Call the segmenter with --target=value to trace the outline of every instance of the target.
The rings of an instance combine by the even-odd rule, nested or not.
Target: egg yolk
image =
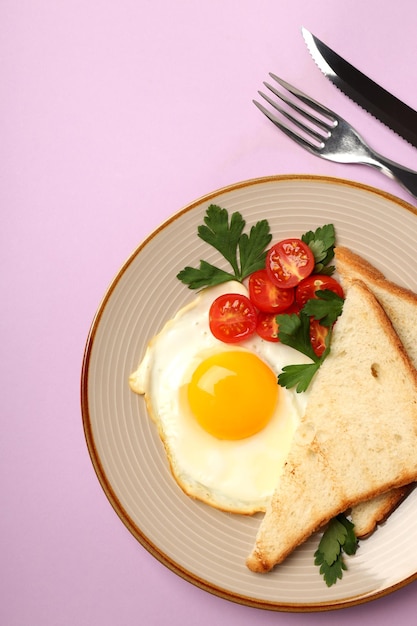
[[[190,408],[198,423],[210,434],[220,439],[238,440],[253,435],[265,427],[273,415],[278,397],[278,389],[277,378],[270,368],[258,357],[252,353],[240,351],[227,351],[210,356],[199,364],[193,374],[187,390]]]

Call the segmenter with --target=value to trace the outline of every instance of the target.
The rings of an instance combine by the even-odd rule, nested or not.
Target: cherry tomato
[[[249,293],[250,300],[260,311],[277,314],[285,311],[293,303],[295,296],[294,289],[281,289],[274,283],[270,279],[266,270],[262,269],[257,271],[250,275],[248,283]]]
[[[268,341],[275,342],[279,342],[278,333],[278,324],[276,320],[276,313],[271,313],[259,311],[256,329],[257,334],[262,338]]]
[[[267,254],[266,261],[266,269],[271,280],[280,288],[293,288],[305,278],[311,274],[314,268],[315,262],[314,256],[309,246],[299,239],[294,238],[283,240],[271,247]]]
[[[317,356],[320,357],[323,353],[326,347],[325,341],[329,331],[329,328],[321,325],[318,320],[311,318],[310,321],[310,338],[313,349]]]
[[[301,310],[302,306],[301,308],[295,300],[290,306],[289,308],[284,311],[284,314],[299,314]]]
[[[308,300],[313,298],[317,298],[316,291],[321,290],[330,290],[343,298],[344,294],[343,289],[339,282],[332,277],[319,274],[313,274],[300,282],[295,291],[295,295],[296,301],[301,308]]]
[[[254,306],[246,295],[232,294],[224,294],[215,299],[212,304],[209,311],[209,326],[212,333],[217,339],[227,343],[233,343],[241,341],[254,333],[257,325],[257,312]]]

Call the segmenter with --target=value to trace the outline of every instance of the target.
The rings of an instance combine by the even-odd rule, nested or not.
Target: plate
[[[201,258],[217,265],[220,255],[197,237],[197,230],[210,203],[215,203],[231,211],[240,211],[249,226],[261,219],[268,219],[275,240],[296,235],[328,223],[335,224],[338,243],[349,247],[369,260],[391,279],[417,291],[415,252],[417,225],[417,210],[410,205],[390,195],[364,185],[341,179],[296,175],[255,179],[230,186],[211,193],[177,212],[139,245],[121,269],[106,293],[93,321],[85,348],[81,385],[83,423],[89,453],[100,483],[119,517],[138,541],[156,558],[178,575],[206,591],[241,604],[265,609],[287,611],[322,611],[356,605],[387,594],[417,578],[417,491],[413,493],[369,539],[362,541],[356,555],[348,558],[348,570],[336,585],[327,588],[313,562],[318,537],[312,537],[271,573],[261,575],[250,572],[244,564],[260,522],[260,514],[250,517],[234,515],[215,510],[184,495],[173,479],[155,427],[147,415],[143,398],[129,391],[128,378],[143,356],[148,341],[178,309],[193,298],[193,293],[176,279],[176,274],[186,265],[198,265]]]

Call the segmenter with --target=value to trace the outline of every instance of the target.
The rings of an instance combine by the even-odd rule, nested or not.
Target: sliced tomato
[[[259,311],[256,329],[257,334],[262,338],[268,341],[275,342],[279,341],[278,335],[278,331],[279,327],[276,318],[276,313],[271,313]]]
[[[301,308],[295,300],[290,306],[289,308],[284,311],[284,314],[299,314],[301,310],[302,306]]]
[[[217,339],[227,343],[235,343],[247,338],[255,332],[257,321],[257,312],[251,301],[245,295],[229,293],[221,295],[213,301],[209,311],[209,326],[212,333]]]
[[[279,341],[278,333],[279,329],[279,325],[276,319],[277,313],[260,312],[258,314],[258,321],[256,329],[258,335],[264,339],[270,341],[275,342]],[[301,309],[295,301],[282,313],[285,314],[299,314]]]
[[[301,308],[307,301],[313,298],[317,298],[316,291],[321,290],[330,290],[343,298],[344,294],[343,289],[339,282],[332,277],[320,274],[311,274],[310,276],[301,281],[295,290],[295,295],[296,301]]]
[[[272,282],[281,288],[292,288],[299,284],[302,280],[311,274],[314,268],[315,262],[313,253],[307,244],[301,240],[296,238],[282,240],[270,248],[267,254],[266,261],[266,270]]]
[[[266,270],[262,269],[257,271],[250,275],[248,283],[249,295],[251,301],[260,311],[277,314],[285,311],[293,302],[295,297],[295,293],[294,289],[281,289],[274,283],[270,279]]]
[[[310,337],[311,343],[315,353],[319,358],[323,353],[326,347],[326,338],[329,332],[329,328],[321,325],[318,320],[311,318],[310,321]]]

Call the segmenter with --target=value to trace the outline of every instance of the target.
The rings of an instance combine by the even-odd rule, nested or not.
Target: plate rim
[[[417,579],[417,571],[399,582],[380,591],[335,601],[313,603],[277,602],[255,598],[229,591],[207,581],[178,564],[144,534],[124,508],[104,470],[95,442],[90,416],[88,386],[90,361],[95,339],[103,313],[113,293],[124,274],[140,253],[159,233],[184,214],[220,195],[260,184],[296,181],[318,183],[327,183],[357,189],[384,198],[417,215],[417,208],[406,201],[390,193],[361,182],[344,178],[330,176],[303,174],[283,174],[252,178],[227,185],[206,194],[180,208],[163,221],[136,246],[111,280],[97,308],[90,325],[85,344],[82,361],[80,383],[80,396],[82,425],[89,455],[98,480],[109,502],[121,521],[138,542],[156,559],[174,573],[195,586],[214,595],[241,605],[272,611],[291,612],[322,612],[346,608],[363,604],[388,595]]]

